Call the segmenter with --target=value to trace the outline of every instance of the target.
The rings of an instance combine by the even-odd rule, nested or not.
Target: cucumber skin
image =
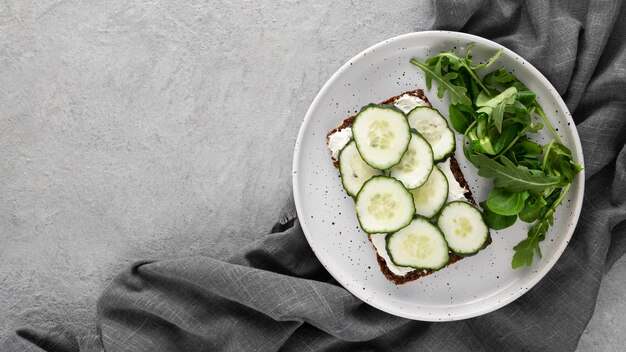
[[[347,189],[344,182],[344,179],[341,174],[341,164],[340,162],[341,158],[341,154],[346,148],[353,140],[354,139],[350,139],[346,145],[340,150],[338,155],[337,156],[337,160],[339,163],[339,172],[342,185],[342,186],[344,190],[348,195],[354,199],[356,198],[356,195],[352,195]]]
[[[434,162],[437,163],[443,162],[447,159],[454,154],[456,147],[456,141],[455,139],[455,144],[450,152],[446,154],[440,159],[435,159]]]
[[[356,196],[359,194],[351,194],[347,189],[344,182],[344,179],[341,173],[341,161],[340,163],[341,158],[341,154],[346,147],[348,147],[352,142],[357,143],[353,140],[355,139],[350,139],[346,145],[341,149],[337,157],[337,159],[339,162],[339,169],[340,177],[343,189],[344,189],[349,196],[356,200]],[[362,186],[361,188],[365,185],[366,181]],[[358,149],[357,147],[357,151],[358,153]],[[370,164],[365,163],[368,165]],[[378,175],[381,176],[383,175]]]
[[[413,208],[413,213],[414,215],[415,211],[412,194],[408,191],[400,181],[392,177],[388,177],[383,175],[378,175],[380,176],[375,176],[370,179],[364,183],[356,197],[354,198],[355,202],[355,207],[358,200],[358,196],[368,183],[375,179],[380,178],[390,179],[400,184],[409,195],[411,198],[411,203],[410,203]],[[398,231],[407,226],[414,220],[414,216],[412,215],[407,222],[400,227],[394,230],[381,231],[375,232],[370,232],[362,225],[360,217],[359,217],[358,212],[356,215],[359,225],[364,232],[369,234],[372,233],[390,233]]]
[[[450,157],[452,155],[453,155],[456,149],[456,136],[455,132],[451,129],[449,124],[448,123],[448,122],[438,110],[434,108],[426,106],[418,106],[409,111],[406,115],[408,121],[408,116],[414,111],[418,109],[427,109],[435,111],[442,118],[446,125],[447,129],[451,131],[453,136],[453,142],[451,150],[450,150],[440,159],[434,159],[434,163],[436,164],[444,161]],[[419,131],[415,129],[410,127],[411,130],[415,130],[419,135]]]
[[[422,267],[411,266],[401,265],[395,263],[392,252],[389,249],[389,238],[395,233],[389,233],[385,239],[386,242],[385,249],[394,265],[404,267],[408,267],[413,268],[419,270],[431,270],[436,271],[441,269],[445,267],[449,263],[450,259],[450,248],[441,229],[437,225],[432,223],[429,218],[428,218],[415,214],[411,222],[417,220],[423,221],[430,225],[432,225],[440,235],[447,249],[448,249],[447,254],[447,259],[441,266],[436,268]]]
[[[406,121],[407,116],[404,112],[392,104],[379,104],[371,103],[362,107],[359,112],[355,116],[354,123],[350,127],[352,130],[353,139],[356,144],[357,150],[362,156],[359,146],[359,144],[356,138],[354,138],[355,134],[354,133],[354,127],[360,114],[367,109],[373,107],[373,108],[388,109],[394,110],[399,113],[403,115]],[[388,170],[399,163],[401,161],[402,157],[409,147],[410,139],[409,137],[409,142],[397,161],[396,163],[386,168],[381,168],[375,165],[373,165],[368,162],[362,157],[366,164],[367,164],[373,168],[383,171]],[[410,126],[407,119],[407,125],[409,128],[409,136],[411,132],[410,130]]]
[[[461,257],[470,257],[475,255],[479,252],[484,249],[488,246],[488,241],[490,234],[489,227],[485,225],[487,229],[485,237],[482,244],[476,251],[468,252],[459,252],[455,251],[449,246],[450,251],[457,255]],[[477,207],[473,205],[468,202],[460,201],[453,201],[444,205],[441,209],[437,215],[437,226],[439,229],[438,224],[439,218],[442,212],[445,208],[451,204],[456,203],[460,203],[465,204],[477,210],[480,214],[480,217],[484,224],[484,221],[482,211]],[[445,240],[445,235],[444,238]]]
[[[408,115],[394,105],[392,104],[383,104],[371,103],[362,107],[359,111],[356,116],[365,110],[371,107],[379,108],[384,109],[390,109],[395,110],[400,113],[406,117]]]
[[[424,137],[418,132],[414,129],[411,128],[410,131],[411,134],[415,134],[416,135],[427,143],[431,150],[431,155],[433,155],[432,152],[432,147]],[[436,162],[433,157],[433,162],[429,173],[426,177],[426,180],[421,184],[425,183],[435,167],[436,167]],[[391,175],[391,173],[393,166],[391,168],[387,169],[389,172],[389,177],[391,177],[395,178],[395,177]],[[417,189],[417,188],[421,187],[421,185],[410,189],[406,187],[404,187],[408,189],[407,190]],[[409,149],[410,143],[410,139],[409,141],[409,145],[407,146],[407,150]],[[401,158],[399,163],[398,164],[401,162],[402,158]]]
[[[456,149],[456,138],[454,134],[454,132],[452,132],[453,134],[453,146],[451,150],[447,153],[440,159],[434,159],[435,164],[442,162],[443,162],[455,153]]]
[[[438,171],[439,172],[440,172],[444,178],[446,185],[446,197],[442,203],[439,207],[434,213],[431,217],[427,217],[421,214],[416,213],[415,216],[426,218],[430,221],[436,224],[436,221],[439,215],[441,210],[447,205],[447,196],[449,192],[449,186],[450,188],[449,182],[447,178],[441,169],[435,164],[434,165],[432,170],[431,171],[431,175],[430,173],[429,178],[437,167]]]

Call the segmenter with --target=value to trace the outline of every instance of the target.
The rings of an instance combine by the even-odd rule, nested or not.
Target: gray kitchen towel
[[[237,255],[225,260],[203,257],[137,263],[114,280],[98,300],[97,329],[92,335],[79,336],[61,327],[43,332],[33,326],[21,328],[2,346],[1,351],[277,351],[573,351],[592,314],[602,275],[626,250],[626,98],[626,21],[626,6],[620,1],[458,1],[438,0],[421,4],[417,16],[418,30],[444,29],[468,32],[494,40],[521,54],[547,76],[565,100],[575,119],[585,153],[587,181],[582,214],[576,231],[563,256],[545,278],[518,300],[492,313],[468,320],[446,323],[426,323],[398,318],[379,311],[360,301],[336,283],[315,258],[304,237],[291,204],[271,232],[241,250]]]

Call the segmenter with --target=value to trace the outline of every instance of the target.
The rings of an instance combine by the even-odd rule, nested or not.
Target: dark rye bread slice
[[[395,275],[389,268],[385,260],[376,251],[377,260],[382,272],[387,279],[398,285],[413,281],[431,274],[436,270],[414,270],[403,276]],[[454,153],[450,157],[450,167],[451,171],[459,185],[467,190],[464,195],[468,202],[476,206],[476,202],[466,181]],[[393,104],[402,96],[406,94],[417,97],[426,102],[431,108],[432,106],[425,95],[422,89],[415,89],[417,90],[407,91],[395,96],[381,102],[381,104]],[[328,132],[327,137],[327,145],[331,135],[346,128],[350,128],[356,116],[354,115],[345,119],[335,128]],[[446,266],[450,265],[464,258],[463,257],[450,252],[450,259]],[[339,161],[331,156],[333,164],[337,169],[339,166]],[[487,245],[491,244],[492,240],[489,234]]]

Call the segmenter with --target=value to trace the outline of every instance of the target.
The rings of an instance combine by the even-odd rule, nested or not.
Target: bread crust
[[[385,260],[376,251],[377,261],[384,276],[390,281],[397,285],[404,284],[432,274],[436,270],[414,270],[402,276],[394,274],[389,268]],[[468,184],[463,174],[454,153],[450,157],[450,169],[455,179],[461,187],[467,190],[464,195],[468,202],[476,206],[477,204],[472,194]],[[393,104],[402,96],[406,94],[420,98],[427,103],[429,107],[433,107],[425,95],[422,89],[407,91],[383,101],[379,104]],[[328,132],[326,136],[327,144],[331,135],[346,128],[350,128],[354,121],[356,115],[352,115],[345,119],[337,126]],[[446,266],[448,266],[464,258],[450,251],[450,258]],[[331,156],[331,159],[335,168],[339,169],[339,161]],[[492,239],[489,233],[486,246],[491,245]]]

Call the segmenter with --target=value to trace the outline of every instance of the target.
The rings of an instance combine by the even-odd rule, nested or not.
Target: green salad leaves
[[[541,257],[540,245],[554,221],[554,212],[564,198],[581,166],[573,161],[572,153],[562,142],[537,101],[535,93],[529,90],[515,75],[504,68],[499,68],[483,75],[482,80],[477,72],[488,68],[493,65],[501,54],[502,49],[484,63],[474,65],[471,54],[473,45],[469,45],[464,57],[460,57],[453,51],[440,53],[422,62],[412,58],[410,62],[425,72],[427,89],[431,89],[433,80],[438,83],[437,97],[442,98],[447,91],[452,102],[449,108],[450,121],[454,129],[463,135],[463,150],[465,155],[478,169],[478,174],[483,177],[493,179],[495,186],[485,201],[481,203],[484,219],[490,228],[498,230],[511,226],[519,219],[524,222],[533,223],[526,238],[514,247],[515,253],[512,259],[512,268],[532,265],[535,253]],[[527,137],[545,127],[549,129],[552,139],[547,145],[539,145]]]

